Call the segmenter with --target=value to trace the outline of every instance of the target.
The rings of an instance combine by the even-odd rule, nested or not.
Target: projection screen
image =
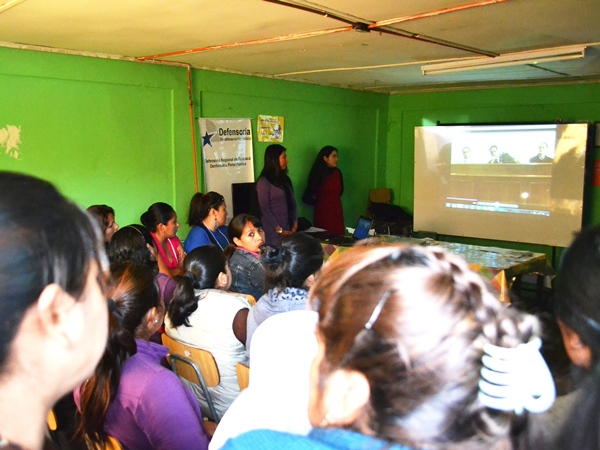
[[[443,126],[415,127],[414,229],[433,231],[441,234],[541,244],[565,247],[572,241],[573,233],[581,229],[586,144],[588,135],[588,124],[549,124],[541,125]]]

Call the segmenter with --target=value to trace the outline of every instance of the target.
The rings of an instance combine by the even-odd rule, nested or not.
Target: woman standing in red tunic
[[[308,204],[314,206],[314,227],[322,228],[335,235],[343,235],[345,232],[341,196],[343,192],[343,179],[341,171],[337,168],[338,160],[338,150],[332,146],[325,146],[319,152],[309,174],[307,188],[303,197],[303,201]]]

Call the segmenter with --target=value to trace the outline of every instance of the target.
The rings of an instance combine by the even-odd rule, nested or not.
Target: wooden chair
[[[104,446],[100,446],[93,443],[89,439],[86,434],[85,441],[86,439],[87,448],[91,450],[123,450],[118,440],[112,436],[108,436],[108,440]]]
[[[240,295],[244,295],[251,306],[255,306],[256,304],[256,300],[254,296],[250,294],[242,294]]]
[[[208,388],[216,386],[220,383],[220,375],[213,355],[208,351],[186,345],[174,340],[165,333],[162,333],[162,343],[169,348],[170,354],[167,358],[174,372],[187,380],[200,386],[204,394],[213,421],[218,423],[220,419],[215,409],[213,401]]]
[[[85,438],[86,444],[89,449],[96,450],[123,450],[118,440],[112,436],[108,436],[108,442],[103,446],[98,446],[92,443],[86,434]],[[55,412],[51,409],[47,415],[47,425],[51,439],[53,434],[58,429],[58,425],[57,418]]]
[[[249,366],[239,361],[236,366],[236,371],[238,383],[240,390],[243,390],[247,388],[249,384]]]
[[[118,440],[112,436],[108,436],[108,441],[103,450],[121,450],[122,448]]]
[[[57,419],[55,414],[53,410],[52,409],[48,412],[47,417],[47,426],[50,432],[52,432],[56,431],[58,427],[57,423]]]
[[[46,436],[57,445],[57,437],[56,437],[58,426],[57,419],[56,415],[52,409],[47,413],[47,419]]]

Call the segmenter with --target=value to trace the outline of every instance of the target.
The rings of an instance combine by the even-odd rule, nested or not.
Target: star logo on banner
[[[208,134],[208,132],[206,131],[204,136],[202,136],[203,143],[202,146],[203,147],[208,144],[208,145],[212,147],[212,145],[211,140],[214,135],[215,134]]]

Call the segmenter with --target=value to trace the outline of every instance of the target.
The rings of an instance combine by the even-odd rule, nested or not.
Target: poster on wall
[[[204,170],[205,192],[214,191],[224,196],[229,212],[233,211],[231,184],[236,183],[254,182],[253,152],[250,119],[216,119],[198,118],[202,140],[202,149]]]
[[[257,128],[258,138],[258,142],[276,142],[280,143],[283,142],[284,126],[284,117],[278,116],[259,115]]]

